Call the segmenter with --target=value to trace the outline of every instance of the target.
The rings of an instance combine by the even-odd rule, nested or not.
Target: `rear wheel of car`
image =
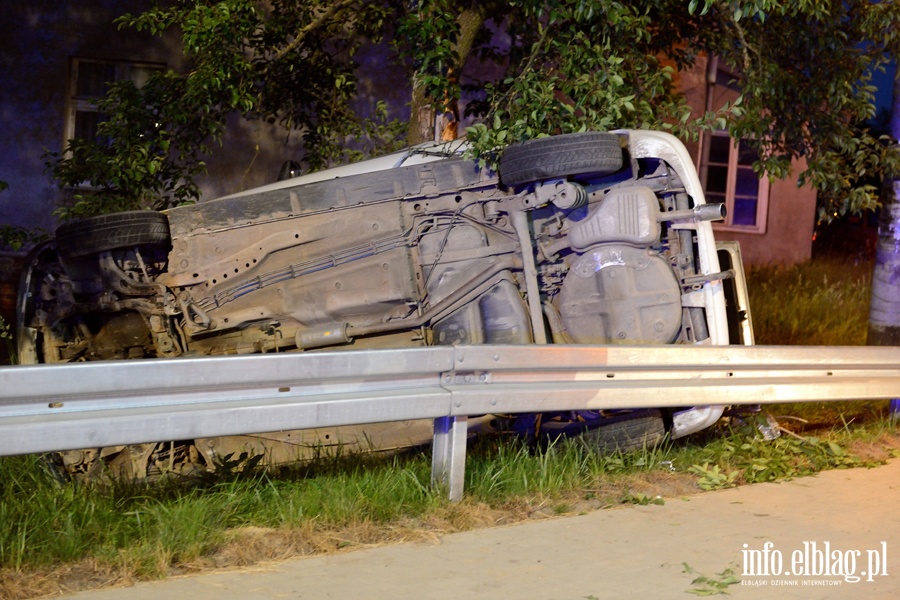
[[[620,451],[625,452],[654,447],[663,441],[666,433],[664,420],[660,411],[654,409],[632,414],[624,415],[596,428],[587,430],[582,434],[582,438],[591,446],[604,453]]]
[[[132,211],[98,216],[65,223],[56,230],[57,245],[61,254],[72,257],[85,256],[108,250],[150,244],[170,244],[170,236],[168,220],[164,214],[151,211]]]
[[[516,187],[529,183],[551,179],[584,176],[600,176],[614,173],[622,169],[624,162],[623,154],[618,135],[602,132],[585,132],[529,140],[506,148],[501,157],[499,169],[501,182],[508,187]]]

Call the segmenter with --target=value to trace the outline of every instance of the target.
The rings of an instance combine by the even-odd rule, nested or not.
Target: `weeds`
[[[642,493],[638,493],[636,494],[628,494],[625,498],[625,502],[643,506],[650,505],[664,505],[665,501],[660,495],[653,496]]]
[[[705,462],[701,465],[693,465],[687,470],[692,474],[697,475],[698,479],[697,483],[698,487],[706,491],[716,490],[726,488],[737,486],[736,478],[741,474],[736,470],[728,472],[723,472],[719,465],[710,466],[708,462]]]
[[[687,470],[698,478],[697,485],[704,490],[713,490],[733,487],[741,483],[755,483],[787,479],[809,475],[823,470],[861,466],[869,463],[847,451],[836,440],[786,435],[773,440],[767,440],[760,436],[734,430],[726,436],[711,442],[701,450],[702,459],[694,464]]]
[[[740,583],[740,579],[735,574],[734,568],[730,566],[729,567],[711,577],[700,573],[696,573],[697,576],[691,582],[692,587],[685,592],[699,596],[727,595],[729,586]],[[687,563],[682,563],[683,567],[683,572],[691,575],[695,574],[693,568]]]

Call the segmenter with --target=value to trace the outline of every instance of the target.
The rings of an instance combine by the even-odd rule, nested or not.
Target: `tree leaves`
[[[760,139],[760,168],[779,178],[789,173],[792,159],[805,159],[807,168],[800,173],[800,183],[812,183],[819,192],[823,216],[863,210],[877,206],[877,195],[870,178],[878,179],[897,159],[886,140],[868,130],[866,122],[874,116],[873,74],[883,68],[893,50],[900,9],[892,3],[873,4],[864,0],[845,2],[777,2],[769,0],[706,3],[712,17],[724,23],[720,34],[709,36],[705,45],[735,70],[735,78],[743,92],[745,112],[727,124],[732,137]]]
[[[815,185],[824,201],[823,214],[862,210],[878,203],[872,180],[900,164],[888,141],[865,128],[874,113],[872,77],[900,47],[900,6],[893,2],[872,3],[868,0],[690,0],[641,0],[625,3],[608,0],[426,0],[374,2],[367,0],[193,0],[120,18],[117,24],[158,34],[177,27],[192,67],[186,73],[161,72],[140,89],[125,83],[114,85],[100,107],[107,116],[97,141],[74,141],[63,154],[48,156],[49,169],[63,186],[89,182],[102,196],[86,196],[79,210],[105,210],[149,206],[163,207],[197,198],[196,176],[204,171],[203,161],[220,141],[230,115],[279,125],[300,135],[307,168],[314,169],[396,147],[405,126],[380,105],[374,114],[356,113],[360,74],[354,58],[362,46],[390,39],[396,63],[384,67],[407,71],[414,122],[423,107],[451,112],[464,91],[471,99],[466,110],[476,123],[466,131],[479,161],[486,166],[506,144],[548,134],[621,128],[659,128],[690,139],[711,128],[727,129],[733,137],[757,140],[759,155],[756,172],[785,177],[798,158],[807,162],[799,181]],[[703,51],[718,57],[742,92],[740,101],[715,108],[696,119],[680,91],[679,79]]]
[[[235,114],[249,120],[259,120],[301,132],[308,168],[316,169],[375,149],[396,146],[403,126],[380,110],[373,115],[358,116],[351,105],[357,94],[355,52],[367,40],[378,39],[388,6],[359,0],[323,1],[280,0],[265,4],[247,0],[181,2],[118,19],[119,26],[160,33],[174,27],[181,31],[183,50],[192,63],[184,73],[171,70],[154,74],[141,89],[126,81],[114,84],[97,106],[107,119],[99,125],[97,140],[72,140],[63,152],[45,156],[48,169],[61,186],[81,188],[75,204],[59,210],[63,218],[146,207],[163,208],[197,199],[200,191],[194,179],[205,171],[205,159],[220,142],[229,118]],[[348,139],[359,139],[357,147],[348,149]]]
[[[695,59],[690,52],[669,45],[671,32],[657,36],[667,17],[672,28],[688,20],[687,12],[664,2],[645,2],[627,5],[611,2],[558,2],[550,6],[525,0],[510,3],[523,14],[522,23],[511,24],[513,42],[506,55],[510,66],[503,80],[485,85],[486,100],[474,108],[492,127],[480,126],[470,129],[468,133],[478,155],[488,155],[504,144],[519,141],[542,134],[566,133],[588,129],[604,130],[628,127],[657,127],[682,132],[695,126],[683,118],[689,110],[675,83],[672,63],[690,65]],[[664,9],[675,9],[663,17]]]

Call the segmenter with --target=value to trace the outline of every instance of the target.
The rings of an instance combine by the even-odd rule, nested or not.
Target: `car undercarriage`
[[[327,171],[231,196],[161,212],[143,211],[105,215],[61,225],[54,239],[33,251],[24,275],[19,310],[20,363],[37,363],[329,350],[344,350],[466,344],[727,344],[750,318],[732,293],[740,264],[721,270],[710,221],[724,217],[722,205],[705,203],[688,156],[676,138],[653,132],[585,133],[536,139],[504,150],[497,174],[459,155],[455,146],[412,150],[389,168],[360,166],[356,174],[329,177]],[[232,440],[194,440],[62,453],[53,460],[66,477],[80,476],[116,465],[130,477],[213,468],[216,458],[237,452],[264,453],[274,461],[299,457],[297,448],[394,448],[431,440],[427,423],[423,433],[387,425],[378,445],[363,432],[284,432]],[[577,414],[494,415],[480,423],[484,430],[586,434],[602,449],[632,449],[708,426],[722,410],[686,406],[683,411],[583,411]]]

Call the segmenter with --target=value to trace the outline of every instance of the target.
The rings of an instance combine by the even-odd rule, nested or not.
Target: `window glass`
[[[117,77],[115,64],[89,61],[78,61],[75,71],[76,85],[75,97],[86,99],[96,99],[105,95],[108,84],[116,81]]]
[[[745,226],[755,226],[757,217],[757,199],[755,198],[735,198],[731,215],[731,221],[732,225]]]
[[[758,153],[756,149],[745,140],[741,140],[738,145],[738,155],[737,164],[740,165],[752,166],[758,157]]]
[[[106,94],[110,85],[116,81],[130,80],[138,87],[142,87],[153,73],[164,69],[165,65],[157,63],[139,63],[124,61],[74,58],[70,59],[69,77],[67,83],[65,115],[63,136],[64,142],[63,147],[69,152],[68,148],[70,140],[90,140],[107,146],[111,141],[107,138],[101,138],[98,134],[98,128],[106,120],[106,116],[99,110],[98,103]],[[81,190],[90,190],[90,182],[86,181],[75,187]]]
[[[129,78],[138,89],[144,86],[151,75],[156,72],[162,69],[157,66],[151,66],[153,67],[132,65],[129,70]]]
[[[706,190],[712,193],[725,194],[727,189],[729,170],[727,164],[725,165],[710,165],[707,172]]]
[[[735,197],[748,197],[757,198],[759,191],[759,179],[754,171],[748,167],[740,167],[735,170]]]
[[[731,139],[725,135],[712,135],[710,142],[709,159],[711,163],[728,163],[731,150]]]
[[[83,111],[79,110],[75,112],[74,138],[79,139],[95,139],[97,136],[97,126],[102,120],[102,114],[95,111]]]

